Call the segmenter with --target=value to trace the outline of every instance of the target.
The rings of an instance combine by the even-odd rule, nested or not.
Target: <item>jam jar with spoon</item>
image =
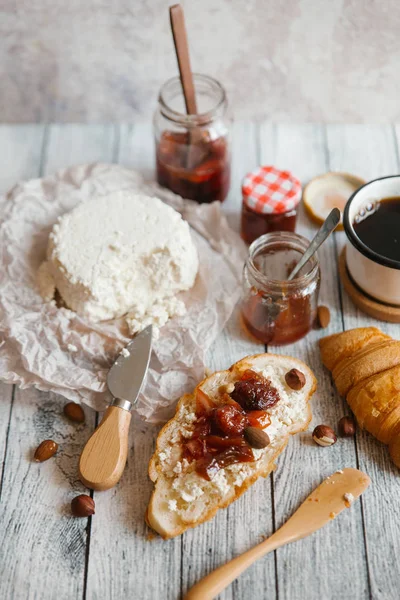
[[[317,255],[313,255],[302,268],[293,280],[288,280],[289,276],[309,246],[309,241],[300,235],[290,232],[273,232],[260,237],[251,244],[248,257],[244,267],[243,278],[243,296],[241,310],[243,324],[250,334],[265,344],[280,345],[292,343],[302,338],[312,329],[316,316],[320,283],[320,270]]]
[[[182,85],[178,76],[167,81],[160,90],[157,108],[154,117],[154,127],[156,150],[156,167],[158,183],[185,198],[194,200],[200,203],[208,203],[216,200],[223,201],[228,193],[230,182],[230,121],[225,90],[217,80],[205,75],[193,74],[193,78],[197,102],[198,114],[186,114]]]

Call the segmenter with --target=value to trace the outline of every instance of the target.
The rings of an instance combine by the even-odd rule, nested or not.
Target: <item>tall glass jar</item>
[[[227,110],[227,100],[225,90],[219,82],[206,75],[194,74],[194,83],[199,114],[192,115],[186,114],[181,82],[178,76],[167,81],[161,88],[158,99],[158,105],[154,117],[154,129],[156,149],[156,166],[158,183],[184,198],[193,199],[200,203],[208,203],[216,200],[223,201],[228,193],[230,182],[230,120]]]
[[[282,345],[295,342],[305,336],[311,329],[315,321],[317,311],[320,282],[320,271],[318,259],[315,254],[306,264],[295,279],[288,281],[288,276],[309,245],[309,241],[300,235],[289,232],[274,232],[262,236],[253,242],[249,248],[249,254],[243,271],[243,297],[241,311],[245,327],[252,335],[265,344]]]

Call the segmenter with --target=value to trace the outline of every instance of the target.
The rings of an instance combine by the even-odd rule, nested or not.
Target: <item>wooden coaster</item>
[[[339,274],[344,287],[346,291],[356,306],[369,315],[379,320],[396,323],[400,323],[400,307],[395,306],[382,303],[370,296],[366,295],[352,279],[348,271],[346,263],[346,248],[344,248],[340,256],[339,263]]]

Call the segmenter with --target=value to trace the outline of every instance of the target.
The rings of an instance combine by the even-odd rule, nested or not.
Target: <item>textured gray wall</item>
[[[226,86],[234,113],[238,117],[252,116],[279,121],[399,122],[400,112],[400,0],[184,0],[194,70],[217,76]],[[168,0],[0,0],[0,120],[13,122],[44,121],[129,121],[151,115],[160,83],[177,72],[169,27]]]

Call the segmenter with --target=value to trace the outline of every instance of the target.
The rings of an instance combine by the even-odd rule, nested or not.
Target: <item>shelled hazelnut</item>
[[[225,393],[229,394],[233,392],[235,387],[233,383],[231,382],[229,383],[220,385],[218,389],[218,391],[220,394],[224,394]]]
[[[340,419],[340,420],[338,424],[339,431],[341,436],[344,437],[353,437],[355,434],[356,430],[356,426],[355,422],[353,418],[349,416],[345,416]]]
[[[319,445],[324,447],[326,446],[330,446],[336,443],[337,439],[336,435],[332,428],[326,425],[321,424],[316,427],[315,428],[312,434],[313,440]]]
[[[303,388],[306,382],[305,376],[302,372],[295,368],[293,368],[285,374],[285,380],[288,386],[293,390],[298,391]]]
[[[87,495],[83,494],[74,498],[71,503],[71,511],[74,516],[79,517],[87,517],[95,514],[95,504],[93,499]]]

